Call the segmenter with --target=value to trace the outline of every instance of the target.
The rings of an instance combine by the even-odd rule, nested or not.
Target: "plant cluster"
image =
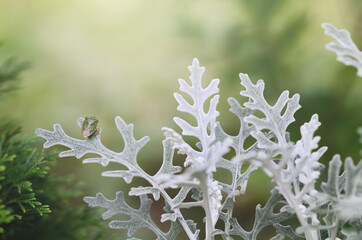
[[[290,239],[323,240],[327,239],[362,239],[362,161],[355,165],[349,157],[344,163],[344,172],[340,174],[342,162],[338,154],[330,161],[328,169],[328,179],[318,187],[316,182],[324,167],[319,161],[328,148],[318,146],[320,137],[314,135],[320,124],[317,113],[309,121],[300,127],[301,138],[295,143],[291,141],[287,129],[294,120],[294,114],[300,107],[298,93],[291,96],[287,90],[282,93],[275,104],[270,104],[264,97],[264,82],[260,79],[255,85],[246,74],[240,74],[241,84],[244,89],[239,93],[248,100],[241,103],[233,98],[229,98],[230,110],[240,120],[240,132],[235,136],[227,134],[217,120],[219,113],[217,109],[219,98],[218,79],[213,80],[204,88],[201,80],[206,68],[200,66],[198,60],[194,59],[189,69],[191,74],[189,83],[182,79],[179,80],[181,93],[174,93],[179,111],[190,115],[196,120],[192,122],[177,116],[174,120],[181,130],[181,134],[170,128],[162,127],[165,137],[163,144],[163,162],[157,173],[151,176],[138,165],[138,154],[148,141],[148,137],[135,139],[132,124],[128,124],[120,117],[116,117],[115,123],[124,141],[124,149],[120,152],[111,151],[101,143],[101,128],[84,123],[94,117],[78,118],[78,125],[86,134],[84,139],[78,139],[68,136],[59,124],[55,124],[53,131],[37,129],[36,134],[46,140],[44,148],[62,144],[70,149],[60,152],[60,157],[74,156],[80,158],[90,153],[98,156],[83,159],[83,163],[96,163],[106,166],[110,163],[116,163],[122,165],[122,170],[104,171],[101,176],[122,178],[127,183],[131,183],[134,177],[142,178],[150,185],[131,188],[127,195],[140,197],[140,208],[134,208],[126,203],[123,192],[117,192],[114,200],[107,199],[103,194],[99,193],[94,197],[85,197],[84,201],[92,207],[100,207],[108,210],[101,216],[106,220],[120,214],[128,216],[129,220],[113,220],[108,224],[111,228],[128,229],[129,239],[136,239],[135,232],[142,228],[147,228],[154,232],[157,239],[175,240],[180,232],[184,231],[189,239],[199,239],[203,234],[207,240],[219,237],[230,240],[236,238],[251,240],[257,239],[259,233],[267,226],[273,226],[277,233],[271,240]],[[243,228],[235,217],[234,207],[238,196],[245,193],[249,176],[260,167],[274,182],[275,186],[265,207],[257,206],[253,228],[249,231]],[[337,42],[329,44],[327,48],[337,53],[339,61],[357,67],[359,75],[362,70],[362,54],[353,43],[347,31],[336,29],[332,24],[323,24],[327,34],[335,38]],[[157,201],[162,197],[166,205],[160,221],[171,223],[168,231],[163,231],[151,217],[150,210],[153,199]],[[205,229],[201,231],[193,219],[186,219],[182,213],[184,208],[201,207],[204,211]],[[215,173],[218,168],[230,172],[231,182],[215,179]],[[184,168],[174,164],[175,151],[181,155],[185,155]],[[300,226],[295,229],[285,223],[294,218],[298,220]],[[186,135],[198,139],[195,145],[184,141]],[[172,195],[166,190],[170,188],[177,189],[177,194]],[[224,157],[231,151],[235,153],[231,160]],[[246,141],[252,137],[252,143]]]
[[[49,206],[42,204],[37,198],[39,189],[33,189],[31,180],[44,178],[48,169],[41,165],[47,160],[43,155],[36,153],[36,149],[28,147],[30,139],[23,139],[19,140],[14,137],[20,132],[20,128],[15,128],[15,129],[8,131],[0,136],[0,166],[1,170],[0,175],[1,182],[0,183],[1,193],[0,191],[1,208],[0,212],[1,216],[0,221],[0,226],[6,223],[12,222],[15,218],[20,219],[26,214],[27,215],[37,214],[41,216],[50,212]],[[0,231],[4,233],[4,228],[0,227]]]

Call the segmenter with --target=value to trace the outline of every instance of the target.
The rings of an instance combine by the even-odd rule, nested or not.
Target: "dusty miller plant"
[[[109,224],[110,228],[127,229],[130,239],[137,239],[134,235],[139,228],[147,228],[154,232],[158,239],[174,240],[183,230],[190,239],[199,239],[201,230],[192,219],[186,219],[181,212],[183,208],[203,207],[205,227],[202,231],[206,239],[256,239],[261,230],[268,226],[273,226],[278,234],[271,239],[323,240],[328,239],[362,239],[362,161],[355,165],[349,157],[344,163],[344,172],[340,174],[342,162],[338,155],[333,157],[329,164],[327,181],[322,183],[320,188],[315,184],[324,166],[318,162],[327,148],[318,146],[320,137],[314,135],[320,124],[317,113],[309,121],[300,127],[301,139],[294,143],[289,140],[288,126],[294,121],[294,114],[300,107],[298,93],[290,97],[288,90],[282,93],[275,104],[271,105],[264,97],[264,82],[260,79],[255,85],[245,73],[239,75],[243,89],[240,94],[248,99],[242,105],[235,98],[229,98],[230,111],[238,117],[241,125],[239,133],[235,136],[228,135],[217,121],[219,113],[216,109],[219,99],[218,79],[214,79],[204,89],[201,79],[206,68],[200,67],[198,59],[194,59],[189,69],[191,74],[189,82],[179,79],[181,93],[174,93],[175,98],[179,105],[177,109],[194,117],[196,121],[196,125],[178,116],[173,119],[181,129],[181,133],[166,127],[162,128],[165,136],[163,143],[163,163],[156,174],[150,175],[139,166],[137,155],[149,140],[147,136],[138,140],[134,137],[132,124],[128,124],[120,117],[116,117],[115,122],[125,144],[123,151],[114,153],[101,143],[101,130],[94,125],[89,129],[83,124],[90,119],[78,118],[78,124],[87,134],[85,139],[76,139],[67,135],[59,124],[55,124],[53,131],[37,129],[36,134],[46,140],[45,148],[62,144],[70,149],[60,153],[61,157],[73,156],[80,158],[89,153],[98,155],[98,157],[86,158],[83,163],[98,163],[106,167],[110,162],[121,164],[127,170],[104,171],[102,176],[123,178],[126,183],[130,183],[134,177],[141,177],[150,184],[133,188],[127,194],[140,197],[140,208],[133,208],[124,201],[124,192],[117,192],[114,200],[107,199],[101,192],[94,197],[85,197],[84,201],[92,207],[101,207],[107,210],[102,216],[105,220],[120,214],[129,216],[129,220],[112,220]],[[244,194],[250,174],[259,167],[274,181],[275,186],[265,207],[257,206],[253,228],[249,231],[245,230],[234,216],[239,213],[233,211],[238,196]],[[330,24],[323,24],[326,34],[332,36],[337,42],[328,44],[327,48],[337,53],[339,61],[357,67],[359,75],[362,75],[362,54],[354,44],[346,30],[339,30]],[[163,198],[165,202],[164,213],[161,218],[161,222],[170,221],[171,225],[167,232],[161,230],[150,216],[151,194],[154,200]],[[216,169],[223,169],[231,173],[232,183],[214,179]],[[185,156],[184,168],[174,165],[174,151]],[[300,226],[295,229],[284,223],[291,218],[297,218]],[[184,136],[192,136],[198,140],[194,146],[184,141]],[[236,155],[230,160],[224,157],[232,149]],[[169,195],[167,188],[177,188],[177,195]],[[254,144],[246,144],[246,139],[251,136],[254,140]],[[344,226],[349,226],[349,232],[344,231]],[[186,101],[185,94],[193,101]],[[92,117],[92,123],[96,123]]]

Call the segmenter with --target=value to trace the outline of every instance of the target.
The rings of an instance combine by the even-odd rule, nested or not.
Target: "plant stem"
[[[158,189],[166,202],[168,203],[175,213],[179,215],[178,219],[183,228],[190,240],[196,240],[195,236],[192,232],[186,221],[183,217],[181,213],[179,208],[175,207],[172,201],[172,200],[165,190],[149,175],[141,168],[137,165],[133,165],[131,164],[127,161],[117,161],[117,153],[114,152],[107,149],[104,150],[109,153],[106,155],[108,158],[114,160],[111,162],[115,162],[125,166],[126,167],[130,170],[136,171],[136,172],[140,173],[140,175],[154,187]]]
[[[332,228],[330,235],[330,238],[331,240],[335,240],[336,239],[339,226],[339,224],[340,220],[338,215],[337,214],[335,221],[335,226],[336,227]]]
[[[209,195],[208,191],[207,178],[208,176],[206,175],[202,178],[200,178],[200,186],[202,190],[203,196],[203,203],[202,207],[204,208],[206,221],[205,226],[205,240],[212,240],[214,239],[211,234],[213,232],[214,228],[212,221],[212,216],[210,206]]]
[[[299,204],[295,201],[295,197],[289,188],[285,186],[279,176],[280,175],[275,175],[275,179],[281,191],[280,191],[288,203],[294,210],[297,217],[304,231],[305,236],[306,240],[317,240],[319,239],[318,234],[315,229],[312,229],[308,228],[308,224],[301,211],[300,212]]]
[[[154,179],[147,174],[146,173],[144,178],[154,187],[160,190],[160,192],[166,202],[168,203],[175,213],[179,215],[178,219],[180,223],[185,231],[190,240],[196,240],[195,236],[190,229],[186,221],[182,215],[180,209],[177,207],[175,207],[172,201],[172,200],[165,190],[157,183],[154,180]],[[140,169],[134,168],[138,171],[143,171],[140,167]]]

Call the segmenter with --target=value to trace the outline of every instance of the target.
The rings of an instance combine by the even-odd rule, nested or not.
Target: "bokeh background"
[[[114,125],[114,117],[121,116],[127,123],[134,123],[136,137],[150,136],[151,140],[140,154],[140,163],[151,173],[156,172],[161,163],[163,138],[161,127],[166,126],[178,129],[172,118],[177,115],[182,116],[176,110],[177,105],[172,93],[178,90],[178,78],[188,79],[189,75],[187,68],[195,56],[206,69],[204,80],[220,79],[219,121],[229,133],[237,133],[239,125],[237,120],[228,110],[227,98],[231,96],[243,101],[239,94],[241,88],[238,73],[247,73],[254,82],[262,78],[266,83],[266,96],[273,103],[284,89],[288,89],[292,94],[300,93],[302,107],[296,114],[297,121],[289,128],[293,141],[300,139],[299,127],[315,113],[319,114],[322,125],[317,133],[323,137],[319,144],[330,147],[323,159],[324,163],[328,162],[334,154],[339,153],[344,157],[351,156],[358,160],[360,147],[356,130],[362,123],[362,80],[356,76],[356,70],[336,61],[335,54],[326,50],[324,45],[333,40],[324,35],[321,23],[330,22],[338,28],[348,29],[357,45],[362,49],[362,0],[322,0],[318,1],[262,0],[196,0],[171,1],[117,0],[52,0],[0,0],[0,62],[13,56],[19,61],[29,63],[30,67],[23,72],[20,89],[0,103],[0,116],[9,118],[23,126],[23,135],[33,135],[36,128],[52,129],[53,123],[60,123],[69,135],[82,138],[76,119],[81,116],[94,115],[100,120],[103,143],[116,151],[122,150],[122,140]],[[83,165],[79,159],[59,159],[52,171],[58,175],[75,174],[77,181],[85,181],[84,195],[92,195],[102,191],[108,198],[114,198],[114,191],[129,189],[122,180],[100,177],[102,170],[117,169],[115,165],[105,169],[99,165]],[[252,223],[256,202],[265,203],[272,185],[264,174],[258,172],[253,174],[245,196],[241,197],[236,214],[247,225]]]

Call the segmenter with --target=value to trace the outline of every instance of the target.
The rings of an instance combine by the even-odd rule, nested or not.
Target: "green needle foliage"
[[[36,148],[35,137],[22,137],[20,128],[12,120],[0,119],[0,239],[9,240],[35,239],[39,240],[46,239],[65,239],[69,240],[88,239],[111,239],[105,236],[105,226],[100,223],[98,215],[95,211],[84,206],[73,205],[76,199],[83,195],[81,190],[82,184],[74,184],[74,180],[71,176],[59,177],[50,175],[50,167],[56,162],[57,153],[46,154]],[[28,65],[12,60],[6,60],[0,66],[0,98],[17,88],[20,79],[19,75]]]
[[[2,205],[1,216],[4,216],[0,223],[9,223],[16,219],[21,220],[24,215],[31,216],[36,214],[41,216],[51,212],[48,205],[43,204],[37,200],[37,195],[40,190],[34,189],[32,181],[38,181],[44,178],[48,171],[48,167],[42,166],[47,159],[42,153],[36,153],[36,149],[28,147],[30,143],[31,139],[16,139],[16,135],[20,134],[20,128],[16,128],[9,130],[3,129],[9,127],[9,124],[2,126],[0,140],[0,161],[1,173],[0,171],[1,186],[0,198]],[[5,228],[0,228],[3,233]]]

